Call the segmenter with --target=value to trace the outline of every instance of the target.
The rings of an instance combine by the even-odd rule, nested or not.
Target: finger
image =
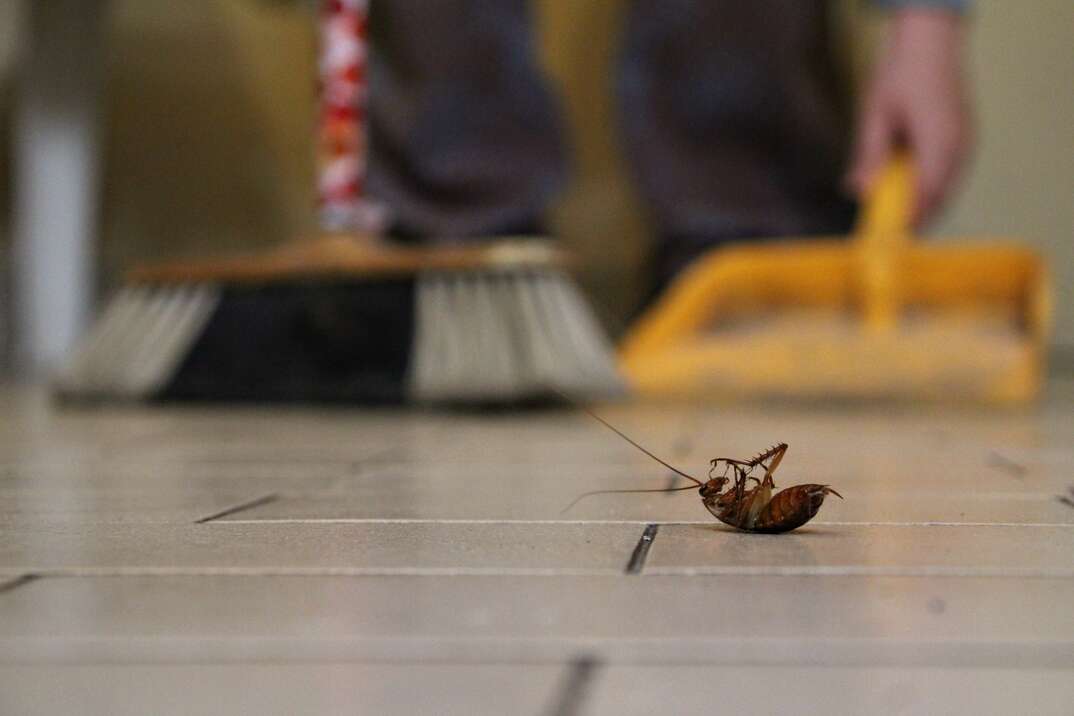
[[[956,177],[961,157],[961,134],[956,122],[946,118],[925,116],[910,124],[910,143],[914,150],[917,172],[912,221],[916,229],[934,217],[948,195]]]
[[[872,100],[863,110],[850,168],[846,177],[847,186],[859,197],[868,191],[879,171],[884,167],[890,156],[894,145],[897,125],[893,113],[887,103]]]

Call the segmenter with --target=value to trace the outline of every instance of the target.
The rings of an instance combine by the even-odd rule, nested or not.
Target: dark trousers
[[[659,232],[658,273],[668,275],[700,251],[733,238],[844,232],[855,210],[839,189],[848,136],[842,83],[830,51],[827,2],[819,0],[633,0],[614,78],[624,145]],[[391,206],[397,231],[402,235],[467,237],[511,233],[537,227],[551,195],[563,185],[569,166],[557,104],[538,71],[528,0],[373,0],[371,17],[374,45],[371,68],[369,192]]]

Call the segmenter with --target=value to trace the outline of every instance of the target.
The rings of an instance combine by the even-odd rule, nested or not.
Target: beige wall
[[[977,0],[972,43],[972,74],[977,103],[979,150],[962,191],[938,227],[938,231],[965,234],[1006,234],[1022,237],[1050,257],[1057,293],[1056,342],[1074,348],[1074,3],[1069,0],[1032,0],[1023,3],[1006,0]]]
[[[110,283],[124,265],[139,258],[218,250],[283,240],[309,228],[314,38],[305,3],[262,0],[207,0],[179,3],[168,0],[113,0],[109,22],[109,78],[106,187],[101,246],[102,274]],[[937,229],[940,233],[1009,234],[1024,237],[1051,257],[1059,290],[1058,341],[1074,347],[1074,89],[1071,44],[1074,34],[1074,3],[1069,0],[978,0],[974,21],[972,64],[982,145],[964,188]],[[633,298],[632,283],[619,280],[636,272],[645,248],[645,223],[619,159],[607,78],[614,32],[626,0],[571,2],[537,0],[545,65],[564,91],[579,169],[572,187],[553,210],[554,224],[587,259],[587,280],[605,315],[614,321]],[[10,89],[10,34],[0,33],[0,98]],[[610,239],[622,248],[611,255],[596,250]]]
[[[236,246],[264,245],[290,238],[305,228],[312,189],[311,138],[315,104],[315,34],[304,5],[234,0],[176,3],[165,0],[112,0],[109,46],[108,136],[101,264],[109,277],[139,258],[225,251]]]

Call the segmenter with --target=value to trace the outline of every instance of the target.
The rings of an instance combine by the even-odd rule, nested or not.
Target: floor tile
[[[410,716],[414,714],[475,715],[505,713],[505,699],[510,700],[510,714],[539,716],[554,702],[563,679],[563,667],[555,665],[459,665],[349,664],[325,663],[321,664],[287,664],[107,666],[0,667],[0,713],[24,716],[76,713],[91,716],[219,714],[314,714],[353,713]]]
[[[181,464],[128,461],[112,464],[91,463],[87,464],[21,465],[0,469],[0,500],[4,490],[54,490],[81,493],[100,491],[142,491],[231,492],[237,490],[260,492],[286,490],[296,494],[333,490],[350,472],[349,465],[330,462],[297,466],[293,464],[251,459],[239,462],[219,463],[190,462]]]
[[[591,716],[618,716],[663,713],[690,714],[724,713],[829,715],[836,714],[973,714],[1002,716],[1019,713],[1059,716],[1069,714],[1074,698],[1074,671],[1069,670],[902,668],[723,668],[686,666],[645,668],[610,666],[600,670],[587,695],[585,713]]]
[[[69,524],[120,523],[191,523],[248,501],[257,495],[232,484],[229,489],[178,488],[172,485],[116,488],[109,489],[87,485],[79,487],[34,487],[6,488],[0,485],[0,524],[9,529],[18,524],[29,529],[45,522]]]
[[[502,714],[508,693],[513,714],[552,714],[566,682],[564,665],[324,664],[292,664],[0,667],[0,707],[6,713],[25,715],[67,713],[107,716],[130,714],[333,713],[353,711],[382,714]],[[738,713],[797,714],[872,713],[898,714],[943,713],[1067,715],[1074,693],[1074,672],[1061,670],[1000,669],[972,670],[932,668],[847,668],[634,667],[598,665],[588,680],[570,696],[577,713],[595,716],[606,714],[707,714],[717,707]]]
[[[846,499],[842,501],[834,498],[826,500],[814,523],[831,522],[928,523],[982,525],[991,524],[1003,525],[1020,524],[1051,525],[1074,525],[1074,511],[1061,503],[1055,493],[1013,490],[959,494],[939,491],[911,490],[896,493],[883,491],[839,491]]]
[[[1053,527],[997,526],[909,526],[807,525],[791,533],[772,535],[748,534],[717,523],[713,525],[664,525],[652,546],[644,569],[648,573],[700,573],[909,574],[966,575],[982,574],[1074,577],[1074,532],[1069,526]]]
[[[32,527],[0,525],[0,573],[47,572],[117,572],[140,569],[198,571],[236,570],[325,573],[333,570],[378,572],[443,571],[600,571],[621,573],[641,535],[641,526],[631,524],[373,523],[315,524],[232,524],[220,521],[197,525],[88,524],[48,523]]]
[[[1074,603],[1074,579],[894,577],[622,576],[183,576],[41,578],[0,595],[0,663],[186,663],[260,661],[384,661],[523,662],[561,661],[586,653],[614,663],[958,666],[973,667],[1074,668],[1074,612],[1061,607]]]
[[[572,409],[501,412],[306,407],[132,406],[74,409],[51,405],[40,391],[0,390],[0,712],[116,711],[127,704],[137,713],[346,711],[357,703],[374,713],[503,713],[552,713],[568,694],[579,713],[710,713],[718,709],[785,713],[789,696],[797,713],[1063,712],[1074,678],[1074,519],[1074,510],[1056,498],[1074,485],[1074,382],[1052,382],[1042,405],[1022,410],[927,406],[622,404],[595,406],[601,415],[662,458],[700,477],[714,456],[746,457],[779,440],[791,444],[776,483],[827,482],[842,492],[803,530],[780,536],[745,535],[720,527],[691,493],[599,495],[562,509],[584,490],[669,487],[669,472],[594,420]],[[661,523],[639,574],[623,574],[649,522]]]
[[[279,500],[224,518],[235,521],[406,519],[433,520],[626,520],[646,522],[714,522],[695,493],[593,495],[564,511],[575,497],[590,490],[623,488],[630,484],[654,490],[671,484],[669,478],[630,481],[626,476],[602,478],[577,477],[568,486],[555,479],[514,483],[501,479],[468,479],[463,490],[455,480],[422,480],[414,478],[351,480],[346,486],[329,491],[293,496],[284,493]],[[1074,526],[1074,510],[1058,500],[1055,494],[1011,491],[961,495],[939,492],[889,492],[843,488],[844,502],[830,497],[812,524],[854,522],[999,524],[1020,523]]]

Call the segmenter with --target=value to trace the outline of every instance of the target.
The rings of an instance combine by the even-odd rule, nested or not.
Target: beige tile
[[[553,700],[562,680],[563,667],[555,665],[442,665],[294,663],[284,664],[153,665],[0,667],[0,713],[24,716],[79,713],[90,716],[220,714],[325,714],[348,713],[397,715],[430,714],[458,715],[503,714],[509,703],[511,714],[540,715]]]
[[[1055,493],[1041,493],[1015,490],[958,494],[912,490],[897,494],[875,491],[839,491],[847,499],[843,501],[834,498],[827,500],[815,520],[815,524],[845,522],[928,523],[981,525],[994,524],[1074,525],[1074,510],[1061,503]]]
[[[916,574],[960,575],[984,574],[1074,577],[1074,531],[1069,527],[977,526],[899,526],[817,525],[809,524],[793,532],[777,535],[746,534],[718,523],[713,525],[669,525],[662,527],[650,551],[645,568],[646,573],[703,573]]]
[[[150,471],[203,471],[212,467],[283,466],[292,474],[360,466],[376,457],[393,456],[408,473],[450,475],[462,482],[468,474],[493,474],[512,480],[543,479],[562,473],[587,474],[597,470],[626,470],[631,478],[660,479],[664,471],[588,417],[560,410],[493,415],[407,411],[204,409],[149,409],[18,413],[0,429],[0,463],[41,471],[136,471],[139,465]],[[717,455],[747,455],[779,439],[792,443],[781,473],[785,482],[820,481],[851,487],[942,485],[960,490],[1004,490],[1016,479],[1027,489],[1050,492],[1067,475],[1062,466],[1074,457],[1069,445],[1074,429],[1053,414],[904,411],[849,411],[752,407],[711,408],[636,405],[601,408],[607,417],[654,450],[693,472],[704,472],[708,459]],[[1015,478],[990,463],[997,451],[1026,469]]]
[[[236,463],[163,463],[123,462],[112,465],[95,463],[83,464],[23,465],[8,468],[0,473],[0,492],[7,490],[54,490],[74,492],[119,491],[149,492],[154,490],[195,492],[232,492],[236,490],[262,492],[286,490],[295,494],[333,490],[350,472],[349,466],[335,463],[304,465],[297,469],[294,464],[250,460]]]
[[[113,469],[98,465],[11,467],[0,480],[0,512],[14,497],[51,489],[53,497],[42,497],[52,503],[104,501],[108,492],[147,493],[156,490],[199,495],[203,493],[246,496],[279,493],[282,500],[255,512],[236,515],[236,519],[303,518],[332,519],[389,518],[428,519],[617,519],[655,521],[691,521],[708,519],[694,493],[605,495],[586,498],[565,514],[561,511],[582,492],[599,489],[660,488],[670,485],[667,470],[642,461],[635,465],[598,463],[504,464],[493,462],[431,464],[380,457],[366,462],[294,462],[253,459],[234,462],[144,463],[127,461]],[[1065,486],[1033,478],[1017,480],[992,470],[987,481],[970,490],[970,479],[951,472],[942,482],[887,481],[846,472],[822,476],[848,497],[846,502],[830,500],[818,519],[826,521],[1061,522],[1074,522],[1074,512],[1054,498]],[[786,485],[795,474],[788,470]]]
[[[1023,444],[1004,430],[979,435],[961,425],[965,433],[936,433],[911,421],[901,425],[897,421],[872,419],[872,428],[868,419],[797,414],[766,420],[753,419],[730,428],[726,423],[734,417],[713,411],[704,418],[716,440],[680,439],[671,430],[650,441],[637,432],[631,433],[654,452],[694,475],[704,476],[711,458],[720,456],[747,457],[779,440],[789,441],[791,447],[776,478],[780,483],[820,482],[859,487],[901,488],[927,487],[960,491],[1051,488],[1068,476],[1052,452],[1068,455],[1067,464],[1074,456],[1069,448],[1038,443],[1042,435],[1024,439],[1032,445],[1015,449],[1009,446]],[[442,444],[408,446],[406,462],[439,475],[456,474],[466,470],[496,470],[502,475],[546,475],[626,468],[639,477],[662,476],[665,470],[598,425],[588,429],[584,421],[575,427],[573,435],[543,436],[535,427],[519,426],[503,439],[485,430],[481,438],[471,437],[464,431],[445,429]],[[1007,462],[998,464],[995,455],[1007,456]],[[563,426],[570,425],[570,416],[562,417]],[[508,438],[522,445],[504,444]],[[1011,474],[1012,463],[1019,472]],[[644,418],[645,409],[636,412]]]
[[[714,522],[695,493],[598,495],[586,498],[567,511],[563,511],[576,496],[588,490],[630,487],[661,488],[670,484],[668,479],[575,476],[568,486],[556,479],[526,480],[517,483],[502,479],[469,478],[464,490],[453,479],[429,480],[399,476],[392,480],[348,480],[346,485],[329,491],[293,495],[283,494],[279,500],[224,518],[233,521],[407,519],[436,520],[627,520],[645,522]],[[931,522],[973,524],[989,523],[1074,524],[1074,511],[1051,494],[1015,491],[954,495],[949,493],[914,491],[910,493],[841,489],[846,501],[830,498],[815,519],[814,525],[849,522],[871,523],[876,522],[909,523]]]
[[[371,523],[317,524],[275,524],[211,522],[203,525],[73,524],[61,522],[33,526],[0,524],[0,573],[45,572],[112,572],[141,569],[198,571],[237,570],[323,573],[331,570],[398,571],[622,571],[641,534],[640,525],[626,524]]]
[[[187,488],[179,488],[173,485],[117,488],[95,488],[91,484],[78,487],[26,487],[6,488],[0,485],[0,523],[10,530],[17,525],[32,529],[41,523],[59,523],[71,525],[101,523],[191,523],[257,497],[233,485],[231,490]]]
[[[776,482],[831,482],[848,500],[830,500],[808,529],[775,538],[720,531],[692,494],[596,496],[561,516],[562,507],[584,489],[666,486],[667,472],[586,416],[562,410],[491,414],[402,410],[177,408],[53,409],[36,393],[0,393],[0,581],[30,571],[146,576],[45,577],[0,593],[0,687],[0,714],[66,697],[76,710],[132,704],[137,712],[159,712],[161,701],[183,713],[247,698],[250,712],[337,711],[368,702],[371,712],[482,712],[490,685],[519,694],[517,711],[541,713],[562,684],[562,662],[590,652],[610,663],[594,672],[587,702],[594,712],[711,712],[731,695],[752,697],[741,710],[787,712],[779,698],[793,692],[795,710],[841,712],[824,694],[845,696],[851,712],[923,711],[926,703],[949,711],[1049,713],[1057,693],[1069,704],[1068,674],[1042,668],[1074,669],[1074,529],[1009,524],[1072,524],[1074,512],[1053,498],[1074,481],[1074,394],[1067,389],[1036,410],[1008,411],[892,407],[603,405],[600,412],[658,454],[696,474],[716,455],[746,456],[779,439],[792,445]],[[642,576],[619,575],[641,532],[641,524],[576,525],[581,520],[691,521],[699,524],[661,527]],[[209,525],[189,524],[195,518],[270,492],[280,500]],[[875,523],[991,523],[988,527],[899,526]],[[519,520],[515,524],[437,523],[429,520]],[[485,669],[493,661],[544,665]],[[301,524],[304,518],[363,522]],[[220,671],[199,666],[208,659],[228,665]]]
[[[563,508],[584,491],[628,488],[649,489],[669,486],[669,471],[615,439],[598,452],[593,447],[608,440],[600,430],[579,442],[563,437],[538,441],[533,452],[516,445],[505,446],[490,437],[488,446],[475,448],[465,429],[451,428],[444,433],[470,443],[464,456],[452,445],[442,455],[428,452],[426,446],[411,452],[404,450],[341,475],[328,489],[311,481],[306,490],[296,482],[279,501],[234,519],[576,519],[670,521],[705,520],[707,515],[691,492],[668,495],[603,495],[585,499],[564,515]],[[1019,462],[1017,475],[989,464],[991,450],[983,443],[965,455],[945,456],[913,434],[900,440],[829,463],[823,449],[791,451],[778,476],[780,486],[808,480],[832,484],[849,497],[845,504],[832,500],[820,518],[828,521],[959,522],[1074,522],[1074,511],[1068,511],[1053,497],[1064,488],[1054,474]],[[675,461],[698,476],[706,475],[706,460],[696,456]],[[676,452],[675,440],[669,440],[669,451]],[[531,430],[523,428],[514,435],[527,435]],[[533,449],[528,436],[521,444]],[[890,441],[890,429],[881,435]]]
[[[162,665],[0,667],[0,705],[5,713],[32,715],[76,712],[89,715],[254,713],[263,714],[334,713],[354,711],[382,714],[503,714],[505,701],[516,714],[545,714],[565,682],[564,667],[552,665],[327,664]],[[628,667],[608,665],[595,669],[589,682],[576,691],[579,712],[596,716],[603,714],[712,713],[715,707],[739,713],[785,713],[792,709],[795,714],[876,713],[895,714],[942,713],[1066,715],[1074,694],[1074,673],[1066,670],[900,668],[676,667]]]
[[[269,432],[228,436],[227,426],[219,426],[223,436],[162,433],[145,442],[117,443],[108,438],[98,438],[72,439],[62,432],[43,434],[40,445],[21,446],[18,455],[10,457],[3,464],[6,473],[14,469],[29,477],[62,479],[81,474],[107,474],[112,472],[154,474],[159,471],[193,470],[203,472],[218,469],[261,467],[277,467],[299,472],[311,469],[346,469],[385,453],[385,448],[376,440],[363,441],[354,436],[337,438],[333,444],[321,436],[316,442]],[[290,424],[284,419],[281,424],[285,429]]]
[[[285,492],[278,502],[232,516],[234,520],[296,519],[367,519],[580,520],[624,520],[647,521],[703,519],[706,514],[694,493],[676,493],[672,496],[643,494],[595,496],[583,500],[567,511],[574,499],[586,491],[604,489],[662,488],[670,483],[661,471],[647,470],[635,473],[621,468],[563,468],[544,475],[532,468],[515,470],[476,466],[463,474],[419,468],[401,467],[337,481],[333,489],[322,491]]]
[[[1074,668],[1074,613],[1065,606],[1074,603],[1074,579],[1052,579],[896,577],[686,576],[419,577],[161,576],[39,579],[0,595],[0,663],[185,663],[294,660],[345,661],[359,660],[480,662],[568,660],[586,652],[619,663],[950,666],[973,667]]]
[[[1066,715],[1074,701],[1074,670],[901,668],[723,668],[688,666],[664,667],[630,667],[610,666],[601,670],[587,697],[585,713],[593,716],[667,713],[686,714],[728,713],[830,715],[835,714],[992,714],[998,716],[1013,714]]]
[[[356,411],[352,412],[236,409],[194,410],[176,407],[162,408],[79,410],[56,410],[32,416],[16,413],[0,430],[0,464],[51,467],[75,462],[110,467],[131,462],[156,465],[175,464],[224,464],[247,460],[270,461],[296,464],[343,463],[363,460],[396,442],[402,444],[424,434],[428,419],[400,411],[385,413]]]
[[[420,463],[449,465],[483,463],[551,465],[641,464],[643,460],[624,442],[587,417],[559,410],[492,415],[401,411],[201,409],[171,409],[63,411],[17,422],[0,431],[0,453],[39,459],[55,451],[60,440],[69,455],[89,455],[103,461],[228,462],[253,459],[304,462],[361,460],[385,448],[399,448],[407,458]],[[1021,451],[1066,447],[1049,416],[997,414],[870,411],[837,411],[637,405],[602,408],[607,417],[658,453],[702,469],[713,455],[747,455],[778,439],[791,442],[792,457],[804,472],[875,471],[914,473],[926,468],[934,475],[956,460],[983,466],[988,451],[998,449]]]

